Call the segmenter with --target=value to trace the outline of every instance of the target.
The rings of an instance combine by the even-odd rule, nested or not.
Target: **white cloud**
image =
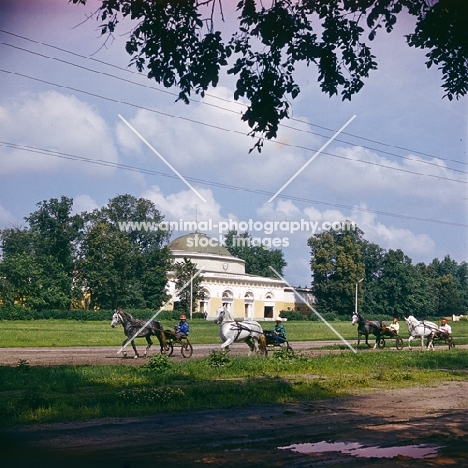
[[[379,245],[386,250],[393,249],[393,250],[400,249],[411,258],[415,257],[420,258],[422,257],[427,258],[434,257],[436,245],[430,236],[424,233],[417,234],[407,229],[384,224],[376,220],[376,214],[364,211],[354,210],[352,216],[357,225],[364,233],[364,238]],[[365,209],[365,204],[360,207]]]
[[[73,211],[75,214],[79,214],[83,212],[91,212],[95,209],[99,209],[100,207],[94,199],[88,195],[82,194],[74,197],[73,201]]]
[[[19,222],[18,221],[13,214],[6,209],[1,205],[0,206],[0,226],[10,227],[15,225]]]
[[[141,196],[152,201],[165,217],[165,221],[175,221],[179,223],[183,226],[184,222],[192,223],[197,222],[201,231],[208,233],[209,229],[204,228],[209,225],[213,226],[212,233],[218,234],[217,224],[221,221],[225,221],[229,219],[236,219],[234,215],[230,214],[226,217],[222,216],[220,212],[221,208],[220,204],[215,200],[211,191],[207,189],[201,189],[197,188],[197,191],[205,198],[206,202],[201,201],[193,191],[189,190],[185,190],[165,196],[158,186],[153,186],[141,195]],[[178,236],[177,231],[173,235]]]
[[[118,160],[110,129],[104,120],[92,106],[79,100],[74,96],[62,94],[54,91],[48,91],[41,93],[16,96],[0,109],[0,134],[1,140],[24,146],[30,146],[78,156],[114,162]],[[6,174],[47,173],[54,171],[67,169],[82,172],[88,175],[102,175],[113,171],[110,167],[79,162],[71,162],[64,158],[3,147],[0,173]]]

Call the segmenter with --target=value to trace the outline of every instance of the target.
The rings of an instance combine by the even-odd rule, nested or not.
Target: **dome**
[[[212,254],[233,257],[226,247],[222,246],[216,238],[211,238],[202,233],[193,233],[176,238],[168,244],[168,248],[172,251],[180,251],[193,252],[207,254]]]

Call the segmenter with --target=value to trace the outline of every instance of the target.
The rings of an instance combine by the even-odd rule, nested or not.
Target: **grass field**
[[[230,408],[244,405],[285,403],[329,398],[362,392],[419,385],[426,386],[449,380],[467,380],[468,350],[455,350],[433,353],[421,351],[398,353],[382,351],[375,353],[354,353],[344,352],[310,357],[281,352],[265,358],[232,357],[214,350],[208,358],[172,362],[166,355],[155,355],[142,366],[58,366],[32,367],[24,360],[14,367],[0,366],[0,425],[7,426],[19,424],[82,420],[96,418],[137,416],[172,411],[183,411],[218,408]]]
[[[56,347],[79,346],[119,346],[124,338],[123,330],[120,325],[113,330],[108,322],[61,320],[32,320],[30,321],[0,321],[0,347]],[[340,339],[335,334],[325,323],[316,321],[292,321],[286,323],[287,335],[289,341],[308,341],[335,340]],[[191,328],[190,339],[193,344],[205,344],[220,343],[219,328],[214,322],[201,320],[194,320],[190,322]],[[355,341],[357,337],[357,327],[348,322],[336,321],[329,324],[346,339]],[[452,323],[453,336],[457,344],[468,344],[468,321]],[[405,322],[400,322],[400,334],[403,339],[409,338]],[[273,327],[273,322],[261,322],[263,329],[268,330]],[[175,323],[162,321],[164,329],[172,329]]]
[[[214,349],[208,358],[174,361],[157,353],[142,366],[103,366],[95,365],[29,366],[28,361],[19,361],[16,366],[0,366],[0,425],[6,426],[36,422],[67,421],[106,417],[138,416],[170,411],[233,407],[248,404],[272,404],[334,397],[343,395],[406,386],[431,385],[450,380],[467,380],[468,350],[456,349],[432,353],[421,351],[398,353],[383,351],[368,353],[341,352],[313,357],[279,352],[264,358],[233,357]],[[65,320],[39,320],[35,321],[0,321],[0,347],[71,346],[119,346],[123,338],[122,328],[112,329],[108,322],[88,322]],[[320,322],[288,322],[286,325],[290,341],[333,340],[338,338],[328,326]],[[193,320],[191,324],[191,341],[195,344],[219,343],[219,325],[201,320]],[[333,322],[332,326],[346,339],[355,341],[357,330],[348,322]],[[453,323],[453,334],[458,345],[468,342],[468,322]],[[172,328],[175,323],[163,322],[164,328]],[[401,324],[403,338],[407,337],[406,326]],[[262,324],[266,330],[272,327],[272,322]]]

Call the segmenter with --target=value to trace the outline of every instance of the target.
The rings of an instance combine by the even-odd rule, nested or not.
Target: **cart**
[[[174,347],[181,347],[181,355],[185,358],[190,358],[193,353],[193,347],[189,341],[188,337],[181,337],[180,339],[176,337],[176,333],[174,331],[164,330],[164,333],[166,337],[166,343],[163,348],[162,353],[170,357],[174,351]]]
[[[266,340],[266,345],[265,354],[268,354],[268,351],[281,351],[285,348],[287,352],[293,352],[292,348],[287,340],[276,335],[273,332],[268,331],[264,332]]]
[[[381,349],[385,348],[386,343],[385,338],[390,339],[395,339],[396,345],[396,349],[400,350],[403,349],[403,340],[396,331],[386,328],[384,328],[381,333],[380,338],[380,340],[378,344],[379,349]]]
[[[433,338],[432,342],[440,342],[447,345],[449,349],[455,348],[455,343],[451,334],[445,333],[440,331],[436,331]]]

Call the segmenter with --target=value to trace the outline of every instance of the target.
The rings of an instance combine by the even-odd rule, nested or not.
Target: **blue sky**
[[[364,232],[364,237],[386,249],[402,249],[415,263],[449,255],[459,262],[467,260],[467,170],[467,98],[451,102],[442,98],[441,72],[425,68],[424,52],[406,47],[403,36],[411,29],[411,20],[403,17],[392,35],[381,32],[371,44],[379,66],[367,80],[362,91],[349,103],[321,94],[313,67],[298,69],[299,96],[293,103],[293,119],[283,123],[276,142],[267,142],[261,154],[248,152],[253,144],[247,125],[240,121],[241,104],[232,101],[232,78],[226,78],[201,102],[197,96],[189,106],[175,101],[177,90],[166,90],[128,66],[130,58],[124,50],[126,26],[104,45],[96,20],[83,21],[96,9],[96,1],[84,7],[68,4],[66,0],[38,0],[33,2],[0,0],[0,228],[25,225],[23,218],[33,211],[37,202],[64,195],[74,198],[76,212],[101,207],[116,195],[126,193],[153,200],[167,220],[228,222],[287,223],[306,221],[317,223],[353,220]],[[285,278],[294,285],[310,285],[310,253],[306,243],[312,232],[278,232],[269,234],[260,229],[250,234],[261,239],[277,237],[281,240],[286,261]],[[267,201],[354,115],[354,119],[338,137],[301,172],[272,202]],[[204,201],[160,159],[162,155],[197,191]],[[119,114],[160,153],[156,155],[120,118]],[[209,234],[218,237],[217,229]]]

